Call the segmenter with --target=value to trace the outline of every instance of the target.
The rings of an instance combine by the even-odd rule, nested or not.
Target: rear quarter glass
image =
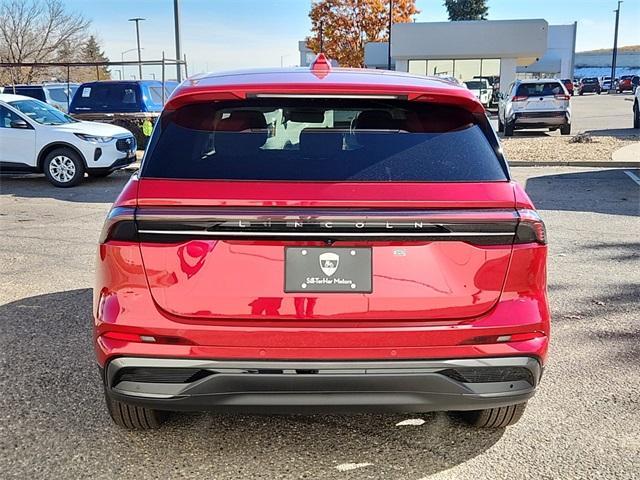
[[[450,182],[507,181],[506,168],[497,151],[497,144],[485,117],[479,117],[459,107],[404,101],[329,99],[292,99],[280,98],[193,104],[163,114],[155,129],[141,172],[142,177],[173,179],[328,182]]]

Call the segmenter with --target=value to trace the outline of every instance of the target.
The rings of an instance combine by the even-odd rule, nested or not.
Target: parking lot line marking
[[[623,172],[628,175],[636,184],[640,185],[640,177],[639,177],[634,173],[632,171],[626,170]]]

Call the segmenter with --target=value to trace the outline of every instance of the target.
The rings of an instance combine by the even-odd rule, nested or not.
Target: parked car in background
[[[618,92],[621,93],[625,91],[630,91],[635,92],[635,86],[637,86],[640,81],[640,77],[636,75],[622,75],[618,84]]]
[[[200,410],[273,413],[458,411],[463,419],[479,428],[502,428],[517,422],[540,382],[548,348],[550,321],[546,287],[546,229],[524,189],[513,180],[483,106],[466,88],[426,77],[369,70],[332,69],[322,54],[310,68],[200,75],[182,84],[165,107],[138,175],[131,178],[109,213],[101,235],[94,291],[94,343],[108,410],[116,424],[129,429],[156,429],[169,411]]]
[[[572,80],[570,79],[562,79],[561,81],[567,90],[570,95],[573,96],[574,94],[574,84]]]
[[[69,106],[76,91],[79,85],[78,83],[68,83],[47,82],[39,84],[24,84],[7,86],[4,93],[8,93],[27,96],[44,102],[49,104],[63,112],[68,113]]]
[[[488,106],[491,107],[498,105],[500,88],[500,76],[474,76],[473,79],[476,80],[481,80],[483,79],[487,81],[491,90],[491,97]]]
[[[542,128],[547,127],[551,131],[560,129],[562,135],[568,135],[571,131],[571,121],[570,96],[561,81],[553,79],[542,80],[519,80],[510,85],[506,94],[501,95],[498,112],[498,130],[508,137],[513,135],[514,130],[521,129]]]
[[[594,93],[601,94],[601,87],[599,81],[596,77],[586,77],[579,80],[578,93],[580,95],[587,93]]]
[[[613,83],[612,85],[611,77],[609,76],[605,76],[601,78],[600,82],[601,90],[608,93],[611,90],[617,90],[618,88],[619,80],[618,78],[614,79]]]
[[[637,129],[640,128],[640,88],[636,88],[634,93],[633,112],[633,128]]]
[[[144,148],[153,126],[163,107],[163,103],[168,99],[178,82],[165,82],[164,87],[162,82],[153,80],[132,81],[100,81],[84,83],[80,86],[71,104],[70,113],[73,117],[82,120],[97,121],[117,125],[127,129],[135,135],[138,146]]]
[[[0,93],[0,172],[4,174],[35,173],[43,173],[52,184],[59,187],[71,187],[81,182],[85,173],[94,177],[102,177],[135,161],[136,147],[135,139],[130,132],[118,126],[92,122],[79,121],[43,102],[26,96]]]
[[[481,79],[475,80],[466,81],[465,85],[480,101],[485,107],[488,107],[491,100],[492,94],[492,90],[489,84],[486,79]]]

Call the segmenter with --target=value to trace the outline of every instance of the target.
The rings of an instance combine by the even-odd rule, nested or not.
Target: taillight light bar
[[[526,96],[515,96],[512,98],[512,102],[526,101],[530,97]]]
[[[131,207],[116,207],[111,209],[103,225],[99,240],[100,245],[109,241],[137,241],[137,230],[135,222],[135,208]]]
[[[532,243],[537,243],[545,246],[547,243],[546,229],[543,221],[536,211],[527,209],[521,209],[523,210],[518,210],[519,220],[514,241],[515,244]]]
[[[559,94],[554,96],[556,100],[570,100],[570,96],[565,94]]]

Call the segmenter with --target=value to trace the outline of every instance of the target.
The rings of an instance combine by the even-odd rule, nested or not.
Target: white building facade
[[[574,64],[575,39],[576,25],[549,26],[544,19],[525,20],[469,21],[393,24],[392,29],[392,44],[391,49],[392,63],[396,70],[410,72],[415,74],[449,76],[464,82],[479,77],[498,77],[502,92],[519,76],[535,75],[571,78]],[[368,68],[387,68],[388,56],[388,43],[366,44],[365,51],[365,63]]]

